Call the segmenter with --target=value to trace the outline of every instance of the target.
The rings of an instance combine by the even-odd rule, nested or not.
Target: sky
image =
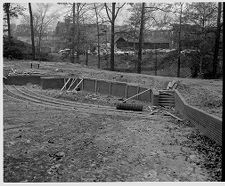
[[[65,14],[68,12],[69,7],[68,6],[60,5],[56,4],[58,3],[52,3],[51,2],[52,6],[48,13],[50,14],[54,12],[60,13],[61,15],[58,20],[59,21],[63,21],[64,19]],[[129,7],[129,5],[125,5],[120,11],[116,20],[116,24],[119,25],[121,25],[125,23],[128,19],[130,14],[128,10],[127,10]],[[22,24],[22,16],[19,16],[19,18],[14,18],[11,22],[17,24],[15,25]],[[29,15],[28,6],[28,4],[26,3],[17,3],[26,8],[26,10],[24,12],[24,14]],[[31,3],[33,12],[35,12],[37,10],[37,6],[36,3]],[[106,17],[106,13],[104,9],[102,12]]]

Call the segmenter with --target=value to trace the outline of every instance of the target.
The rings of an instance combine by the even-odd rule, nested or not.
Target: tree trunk
[[[178,46],[179,44],[178,49],[178,60],[177,73],[177,77],[180,77],[180,72],[181,58],[181,32],[182,18],[182,12],[183,4],[181,4],[180,21],[179,19],[179,29],[178,42]]]
[[[155,76],[157,76],[157,49],[155,49],[155,53],[156,57],[155,62]]]
[[[75,61],[75,56],[74,58],[75,50],[75,3],[73,3],[72,15],[73,17],[73,26],[72,41],[72,50],[71,59],[71,63],[74,63]]]
[[[110,63],[110,70],[113,71],[114,71],[114,32],[115,16],[115,4],[117,3],[112,3],[112,14],[111,29],[111,47],[110,52],[111,50]]]
[[[98,17],[97,8],[94,2],[94,6],[96,18],[97,32],[97,44],[98,58],[98,69],[100,69],[100,41],[99,34],[100,34],[99,30],[99,26]]]
[[[33,21],[33,17],[32,12],[31,3],[28,3],[29,7],[30,19],[30,23],[31,35],[32,49],[32,57],[34,61],[35,59],[35,47],[34,36]]]
[[[6,3],[6,11],[7,19],[8,33],[8,40],[10,46],[11,44],[11,34],[10,19],[10,3]]]
[[[199,76],[201,77],[203,72],[202,71],[203,57],[203,56],[200,52],[200,57],[199,70]]]
[[[86,58],[85,63],[86,61],[86,66],[88,66],[88,50],[86,50]]]
[[[41,34],[39,34],[39,38],[38,41],[39,39],[38,44],[38,50],[39,62],[41,58],[41,41],[42,37],[41,39]]]
[[[80,3],[77,3],[77,20],[76,18],[77,24],[77,52],[76,50],[77,53],[76,58],[76,62],[79,63],[80,63],[80,56],[79,58],[80,54],[79,46],[80,42],[80,35],[79,20],[79,11]]]
[[[145,8],[145,3],[142,3],[141,18],[140,29],[139,40],[139,44],[138,57],[137,72],[138,73],[140,74],[141,72],[142,54],[142,53],[143,37],[144,24]]]
[[[220,21],[221,19],[221,2],[219,2],[218,5],[218,10],[217,23],[217,27],[215,41],[214,55],[213,58],[213,72],[214,78],[217,78],[217,70],[218,62],[219,46],[220,37],[221,27]]]

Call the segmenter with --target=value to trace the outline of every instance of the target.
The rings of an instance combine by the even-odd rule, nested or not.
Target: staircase
[[[159,90],[159,97],[158,104],[162,106],[167,106],[174,107],[175,105],[174,91],[172,90]]]

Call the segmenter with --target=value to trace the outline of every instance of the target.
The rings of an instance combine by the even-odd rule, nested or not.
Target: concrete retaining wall
[[[64,78],[58,77],[42,77],[41,80],[41,85],[42,89],[61,89],[63,87],[64,83]]]
[[[10,75],[12,76],[7,76],[7,79],[4,79],[4,83],[10,85],[26,85],[28,83],[36,84],[40,85],[41,79],[41,77],[37,75]]]
[[[126,97],[125,95],[126,85],[127,87],[126,83],[112,82],[111,87],[111,95],[119,97],[124,97],[122,98]]]
[[[132,96],[133,96],[138,93],[138,91],[139,87],[130,85],[128,85],[127,88],[126,98],[128,98]],[[134,97],[133,99],[138,99],[138,97]]]
[[[205,135],[217,143],[217,144],[222,145],[222,119],[220,118],[207,113],[195,107],[191,106],[185,102],[185,101],[177,90],[175,92],[175,110],[179,112],[181,114],[187,119],[191,121],[191,123],[195,126]]]
[[[78,87],[82,90],[99,93],[101,94],[110,95],[122,98],[128,98],[147,89],[147,88],[137,86],[120,82],[100,80],[96,79],[84,78],[82,82]],[[61,89],[65,84],[67,82],[69,78],[71,78],[65,88],[66,88],[67,91],[69,87],[70,89],[68,90],[73,90],[80,81],[82,79],[74,77],[50,77],[30,76],[9,76],[8,79],[4,79],[4,84],[24,85],[28,83],[39,84],[42,88],[43,89]],[[153,98],[151,89],[141,95],[137,96],[131,99],[134,99],[142,101],[150,102],[154,99],[155,100],[156,98]],[[76,78],[76,81],[70,87],[72,80],[73,82],[73,78],[75,79]]]
[[[83,82],[83,90],[88,91],[95,92],[95,91],[96,87],[95,89],[96,84],[95,86],[96,80],[94,79],[84,79]]]
[[[109,95],[111,91],[110,88],[111,90],[111,83],[106,81],[101,80],[97,80],[96,83],[96,92],[101,93],[99,94]]]
[[[138,98],[140,101],[144,101],[151,102],[151,91],[149,91],[151,90],[147,91],[144,93],[138,96]],[[146,88],[139,87],[139,93],[144,91],[148,89]]]

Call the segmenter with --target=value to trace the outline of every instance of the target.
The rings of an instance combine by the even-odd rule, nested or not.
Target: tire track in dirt
[[[120,111],[113,108],[113,107],[89,104],[73,102],[58,99],[46,96],[39,95],[32,92],[28,90],[24,90],[19,89],[14,86],[8,86],[4,85],[5,89],[4,94],[5,94],[10,97],[18,100],[27,101],[44,106],[54,107],[60,109],[73,110],[77,110],[82,111],[88,113],[97,113],[111,115],[119,115],[131,117],[139,117],[148,119],[153,117],[155,116],[151,116],[147,115],[149,114],[148,112],[142,113],[143,112],[125,111]]]

